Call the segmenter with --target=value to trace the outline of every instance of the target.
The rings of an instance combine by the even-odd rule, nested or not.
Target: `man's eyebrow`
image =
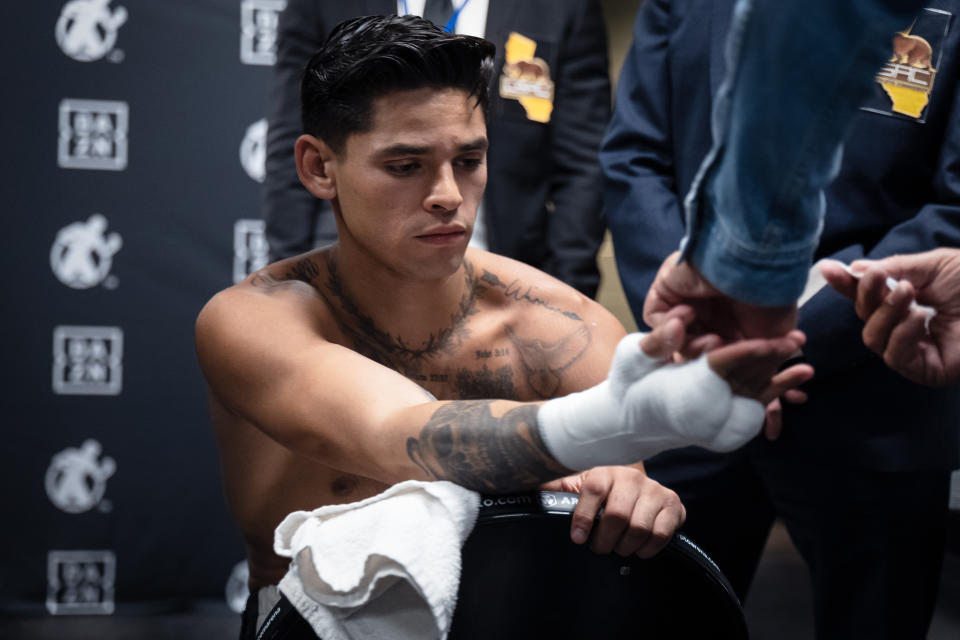
[[[479,151],[486,150],[488,146],[488,139],[485,137],[481,137],[459,146],[459,150],[462,152],[467,152],[481,150]]]
[[[387,147],[379,151],[377,155],[388,157],[414,155],[426,155],[429,151],[429,147],[425,146],[421,146],[399,143]]]
[[[430,147],[403,143],[398,143],[384,148],[376,153],[379,157],[418,156],[426,155],[431,151]],[[480,137],[472,141],[459,145],[457,149],[461,153],[486,150],[488,146],[488,141],[486,137]]]

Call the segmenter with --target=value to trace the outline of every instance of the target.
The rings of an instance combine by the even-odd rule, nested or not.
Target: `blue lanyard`
[[[448,33],[453,33],[460,13],[467,4],[468,4],[469,0],[465,0],[459,7],[455,9],[451,17],[443,28],[444,31]],[[402,6],[403,14],[408,14],[409,12],[406,0],[401,0]]]

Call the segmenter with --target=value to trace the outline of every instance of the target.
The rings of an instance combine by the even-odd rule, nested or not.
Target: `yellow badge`
[[[877,80],[892,101],[892,111],[915,118],[920,118],[929,100],[929,95],[933,88],[936,71],[931,65],[933,50],[929,42],[920,36],[910,35],[909,30],[895,34],[893,41],[893,55],[877,76]]]
[[[543,59],[534,57],[537,45],[535,41],[513,31],[505,44],[505,63],[500,80],[500,96],[507,99],[516,99],[523,107],[529,120],[544,123],[549,123],[553,107],[554,84],[550,78],[549,66]]]
[[[953,15],[943,10],[927,8],[921,11],[910,27],[893,35],[891,46],[891,56],[876,76],[875,92],[862,106],[865,110],[923,123],[926,119],[927,112],[946,38],[951,26]]]

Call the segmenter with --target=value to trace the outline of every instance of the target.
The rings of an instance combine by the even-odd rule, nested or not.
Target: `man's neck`
[[[466,259],[456,271],[443,279],[431,280],[412,280],[379,270],[354,268],[341,252],[334,249],[327,256],[327,280],[322,286],[323,295],[332,303],[343,328],[352,336],[358,352],[407,375],[416,375],[427,358],[454,351],[466,334],[466,322],[477,311],[477,302],[483,291],[472,264]]]

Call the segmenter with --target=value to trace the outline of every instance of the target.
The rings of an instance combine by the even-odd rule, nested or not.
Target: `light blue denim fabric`
[[[772,306],[793,304],[803,291],[822,227],[825,204],[823,191],[840,167],[842,136],[873,83],[875,72],[890,55],[893,33],[907,28],[923,2],[914,0],[738,0],[726,46],[727,75],[716,96],[712,116],[713,146],[684,200],[687,234],[681,243],[682,257],[690,260],[711,283],[730,297],[749,303]]]

